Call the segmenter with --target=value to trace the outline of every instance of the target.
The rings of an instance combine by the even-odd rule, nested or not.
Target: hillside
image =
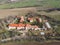
[[[60,0],[0,0],[0,45],[59,45],[60,43]],[[50,23],[51,28],[47,28],[50,26],[47,26],[46,22],[48,22],[49,25]],[[41,32],[45,33],[43,34],[45,35],[41,35]],[[17,24],[17,26],[14,26],[14,24]],[[11,29],[14,27],[15,27],[15,29]],[[32,18],[32,22],[30,21]],[[26,25],[29,24],[28,26]],[[22,29],[20,28],[23,27]],[[38,30],[37,28],[38,26]],[[10,25],[11,24],[13,25]]]
[[[59,3],[60,5],[60,0],[13,0],[15,1],[11,0],[0,0],[0,3],[3,3],[0,5],[0,9],[12,8],[16,8],[25,7],[30,7],[34,6],[34,7],[38,6],[44,8],[59,8],[60,7]]]

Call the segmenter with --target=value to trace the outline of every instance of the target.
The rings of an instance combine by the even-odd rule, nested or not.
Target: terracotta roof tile
[[[17,27],[24,27],[26,25],[22,23],[18,24],[19,26]]]
[[[31,25],[30,24],[26,24],[26,27],[31,27]]]
[[[9,24],[9,26],[13,27],[17,27],[19,25],[17,24]]]

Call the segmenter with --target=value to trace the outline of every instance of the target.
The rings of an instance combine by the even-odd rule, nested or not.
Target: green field
[[[13,8],[26,7],[32,7],[34,6],[45,7],[49,8],[52,7],[50,8],[55,7],[60,7],[60,0],[29,0],[27,1],[26,0],[22,1],[13,3],[9,3],[0,5],[0,9]]]

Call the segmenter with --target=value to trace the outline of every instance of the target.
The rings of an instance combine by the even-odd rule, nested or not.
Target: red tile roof
[[[17,24],[9,24],[9,26],[13,27],[17,27],[19,25]]]
[[[17,25],[19,26],[17,27],[24,27],[26,25],[22,23],[21,23]]]
[[[30,24],[26,24],[26,27],[31,27],[31,25]]]
[[[38,26],[37,25],[33,26],[29,24],[26,24],[20,23],[18,24],[9,24],[9,26],[14,27],[29,27],[38,28]]]
[[[38,28],[38,26],[36,24],[35,26],[31,26],[34,28]]]

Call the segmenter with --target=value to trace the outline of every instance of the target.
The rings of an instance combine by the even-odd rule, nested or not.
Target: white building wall
[[[48,22],[44,23],[46,24],[47,28],[51,28],[51,26]]]
[[[30,22],[33,22],[33,20],[30,20]]]
[[[10,25],[8,29],[10,30],[11,29],[16,29],[16,27],[11,27]]]
[[[35,28],[35,30],[40,30],[40,28]]]
[[[17,30],[22,29],[24,29],[24,27],[17,27]]]
[[[33,29],[31,27],[26,27],[25,26],[26,30]]]

